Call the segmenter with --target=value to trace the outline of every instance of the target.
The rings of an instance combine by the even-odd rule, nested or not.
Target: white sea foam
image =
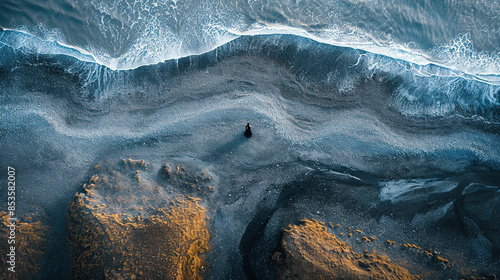
[[[369,53],[370,66],[375,68],[402,67],[417,77],[458,77],[470,80],[474,80],[496,86],[500,85],[500,57],[495,54],[476,51],[468,35],[464,35],[453,39],[446,44],[434,48],[429,51],[408,48],[408,44],[403,44],[391,41],[379,41],[359,28],[331,26],[318,31],[311,31],[295,27],[257,23],[247,27],[236,21],[235,26],[230,28],[213,22],[204,27],[202,43],[193,44],[180,37],[167,28],[154,28],[158,23],[153,22],[131,46],[127,51],[118,57],[114,57],[102,50],[91,46],[73,46],[66,44],[64,36],[54,31],[47,30],[46,34],[58,34],[58,36],[45,36],[41,38],[30,33],[25,29],[16,30],[4,28],[0,36],[0,43],[13,48],[43,54],[57,54],[70,56],[82,61],[97,63],[114,70],[127,70],[189,56],[203,54],[223,45],[241,36],[276,35],[292,35],[307,38],[321,43],[363,51]],[[386,58],[392,59],[389,66]]]

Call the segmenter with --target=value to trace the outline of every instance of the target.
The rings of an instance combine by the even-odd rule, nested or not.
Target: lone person
[[[252,137],[251,125],[248,123],[247,123],[245,132],[244,133],[245,137],[250,138]]]

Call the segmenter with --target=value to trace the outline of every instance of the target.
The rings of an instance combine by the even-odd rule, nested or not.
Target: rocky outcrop
[[[2,272],[0,272],[0,279],[35,279],[40,271],[40,265],[47,246],[47,239],[48,227],[40,221],[32,221],[31,217],[19,219],[16,221],[9,220],[10,216],[7,212],[0,212],[0,234],[5,238],[0,245],[0,251],[3,255],[0,259],[0,264],[2,267]],[[8,263],[12,260],[9,254],[14,255],[13,259],[14,263]],[[14,254],[11,254],[11,246],[14,246]],[[14,271],[9,271],[8,268],[14,266]],[[7,238],[13,236],[12,240]],[[16,227],[11,227],[13,223]]]
[[[273,260],[279,279],[353,279],[418,279],[418,277],[412,275],[404,268],[391,262],[387,256],[374,253],[358,253],[353,251],[351,246],[339,240],[332,234],[328,233],[326,227],[321,223],[315,220],[302,220],[299,225],[291,225],[284,229],[282,233],[281,243],[279,249],[273,256]]]
[[[465,217],[470,217],[479,228],[481,233],[485,235],[490,240],[495,251],[500,255],[500,188],[495,186],[485,186],[487,185],[473,183],[466,187],[462,192],[463,198],[463,206]]]
[[[101,164],[95,167],[95,174],[84,187],[84,193],[76,194],[70,205],[67,215],[69,230],[69,239],[72,252],[75,279],[201,279],[207,267],[203,256],[209,249],[209,234],[205,209],[199,205],[200,199],[171,193],[158,186],[155,181],[157,174],[148,170],[148,164],[144,161],[125,160],[116,168],[109,164]]]

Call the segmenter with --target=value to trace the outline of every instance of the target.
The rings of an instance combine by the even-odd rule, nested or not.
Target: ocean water
[[[17,169],[19,213],[43,212],[43,219],[53,230],[48,256],[41,265],[40,279],[72,278],[68,244],[56,241],[65,239],[65,216],[68,203],[89,176],[97,161],[126,158],[147,159],[154,165],[171,159],[208,168],[217,176],[217,192],[203,203],[215,211],[211,214],[212,246],[209,279],[274,279],[269,248],[275,248],[280,229],[303,218],[349,223],[384,238],[425,243],[460,259],[464,270],[498,274],[500,243],[500,4],[499,0],[416,0],[309,0],[283,1],[223,0],[161,1],[139,0],[0,1],[0,138],[2,171],[13,165]],[[432,272],[433,277],[464,277],[470,275],[454,268],[440,272],[427,268],[415,272]],[[253,138],[242,137],[246,122],[253,124]],[[7,172],[1,172],[2,185],[7,178]],[[8,195],[2,192],[2,208]],[[455,248],[456,241],[464,244],[463,248]],[[397,253],[385,252],[397,260]]]

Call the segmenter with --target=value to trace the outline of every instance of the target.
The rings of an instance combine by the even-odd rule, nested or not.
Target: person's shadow
[[[213,161],[217,161],[217,160],[226,155],[232,154],[234,152],[243,144],[247,141],[249,140],[249,139],[245,137],[243,133],[238,133],[238,134],[234,136],[231,140],[223,144],[216,149],[210,157]]]

